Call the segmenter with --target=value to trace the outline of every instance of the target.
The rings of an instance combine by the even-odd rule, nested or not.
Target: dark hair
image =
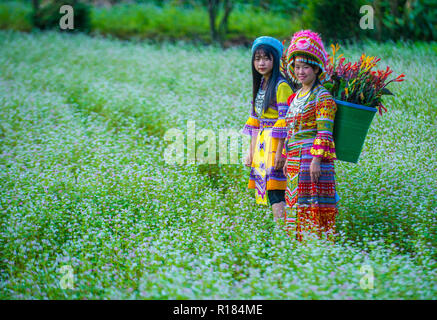
[[[256,97],[261,83],[262,75],[255,69],[254,64],[255,55],[260,51],[265,53],[269,57],[273,60],[273,65],[272,72],[269,78],[267,85],[266,91],[263,108],[263,111],[266,111],[268,107],[274,100],[276,94],[275,90],[277,81],[280,75],[279,64],[280,64],[278,52],[272,47],[268,45],[259,45],[252,55],[252,66],[253,88],[253,98],[252,102],[253,108],[254,106]]]
[[[319,77],[322,73],[321,67],[317,66],[310,64],[310,65],[314,71],[315,73],[315,68],[318,67],[318,70],[316,74],[316,78],[310,90],[310,92],[314,90],[313,89],[318,85],[321,84]]]

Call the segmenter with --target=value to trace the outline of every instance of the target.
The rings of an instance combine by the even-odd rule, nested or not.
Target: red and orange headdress
[[[325,82],[329,77],[326,72],[326,67],[328,60],[328,56],[326,52],[322,41],[320,35],[310,30],[302,30],[294,34],[292,38],[291,43],[287,50],[287,72],[291,75],[293,79],[297,81],[297,78],[294,71],[294,61],[300,61],[319,66],[322,72],[319,76],[321,83]]]

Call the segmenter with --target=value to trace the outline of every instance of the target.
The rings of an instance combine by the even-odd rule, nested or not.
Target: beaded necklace
[[[299,90],[292,101],[287,113],[287,117],[292,117],[293,121],[290,125],[290,126],[292,130],[292,134],[294,137],[297,122],[299,117],[299,131],[301,131],[302,125],[302,118],[304,107],[305,107],[310,96],[310,94],[311,90],[304,95],[300,96],[302,89],[299,89]]]
[[[256,97],[255,100],[255,111],[259,118],[260,117],[262,116],[262,113],[264,102],[266,92],[267,91],[262,89],[264,82],[264,76],[261,80],[260,86]]]

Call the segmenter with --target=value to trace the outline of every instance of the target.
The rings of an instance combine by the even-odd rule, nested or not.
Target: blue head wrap
[[[253,43],[252,48],[252,56],[258,46],[264,44],[264,45],[268,45],[274,48],[278,53],[279,58],[281,58],[283,53],[283,47],[282,43],[278,40],[272,37],[266,36],[261,36],[256,39]]]

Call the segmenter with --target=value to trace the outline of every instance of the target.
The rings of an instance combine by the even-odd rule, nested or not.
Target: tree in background
[[[405,39],[431,41],[437,38],[437,28],[436,24],[437,16],[437,5],[435,0],[338,0],[334,1],[328,0],[304,0],[305,6],[302,18],[305,28],[308,28],[319,31],[325,39],[336,41],[347,40],[357,40],[365,38],[370,38],[378,40],[407,40]],[[374,19],[375,29],[368,29],[362,30],[359,25],[361,17],[359,10],[362,5],[370,5],[374,10]]]
[[[208,10],[210,23],[211,37],[213,42],[219,43],[222,45],[227,32],[228,32],[228,23],[230,14],[233,8],[234,4],[232,0],[222,0],[224,1],[216,0],[208,0]],[[222,17],[217,27],[217,21],[221,8],[224,12]]]
[[[370,3],[375,7],[376,33],[376,39],[381,40],[386,40],[390,39],[395,40],[405,39],[422,40],[428,41],[437,39],[437,3],[433,0],[374,0]]]
[[[36,11],[39,9],[40,1],[38,0],[32,0],[33,10]]]
[[[302,21],[305,29],[306,28],[314,30],[321,34],[324,40],[336,41],[343,40],[357,40],[360,32],[359,22],[361,17],[359,10],[364,1],[360,0],[338,0],[334,1],[330,0],[305,0],[306,7],[302,16]]]
[[[258,23],[252,23],[252,16],[259,17],[266,13],[272,16],[282,16],[282,20],[289,19],[297,29],[308,28],[319,32],[326,41],[359,40],[368,38],[380,41],[392,40],[435,41],[437,37],[437,0],[273,0],[63,0],[15,0],[33,7],[33,17],[29,24],[41,29],[57,28],[60,15],[54,5],[74,3],[96,8],[104,6],[110,8],[114,6],[114,11],[126,21],[132,22],[127,36],[143,33],[145,37],[159,35],[164,29],[165,37],[172,37],[173,27],[175,37],[198,37],[196,25],[206,43],[211,40],[223,46],[230,37],[239,41],[252,38],[257,33]],[[170,16],[158,17],[152,16],[156,10],[136,11],[136,3],[151,5],[151,7],[169,9],[172,13],[180,10],[189,25],[183,32],[179,32],[181,22],[175,23]],[[362,16],[360,9],[362,5],[370,5],[374,11],[374,29],[361,29],[359,23]],[[280,22],[274,30],[277,35],[289,35],[294,26]],[[79,29],[80,21],[90,10],[75,8],[75,29]],[[143,32],[148,20],[159,21],[156,25],[152,24],[151,29]],[[266,35],[272,30],[268,22],[263,26],[259,26],[259,30],[267,30]],[[239,17],[237,21],[233,21],[231,14]],[[117,33],[113,27],[108,33]],[[100,17],[103,22],[105,13],[101,13]],[[189,18],[192,9],[194,19]],[[89,29],[98,27],[89,25]],[[118,7],[122,4],[130,5]],[[130,14],[131,18],[125,15]],[[124,10],[128,6],[129,10]]]
[[[60,8],[64,5],[71,5],[74,10],[74,30],[66,30],[64,31],[73,32],[78,31],[87,32],[91,30],[90,15],[90,6],[79,0],[32,0],[33,9],[32,18],[32,22],[34,26],[42,30],[49,29],[55,29],[59,30],[59,22],[61,18]]]

